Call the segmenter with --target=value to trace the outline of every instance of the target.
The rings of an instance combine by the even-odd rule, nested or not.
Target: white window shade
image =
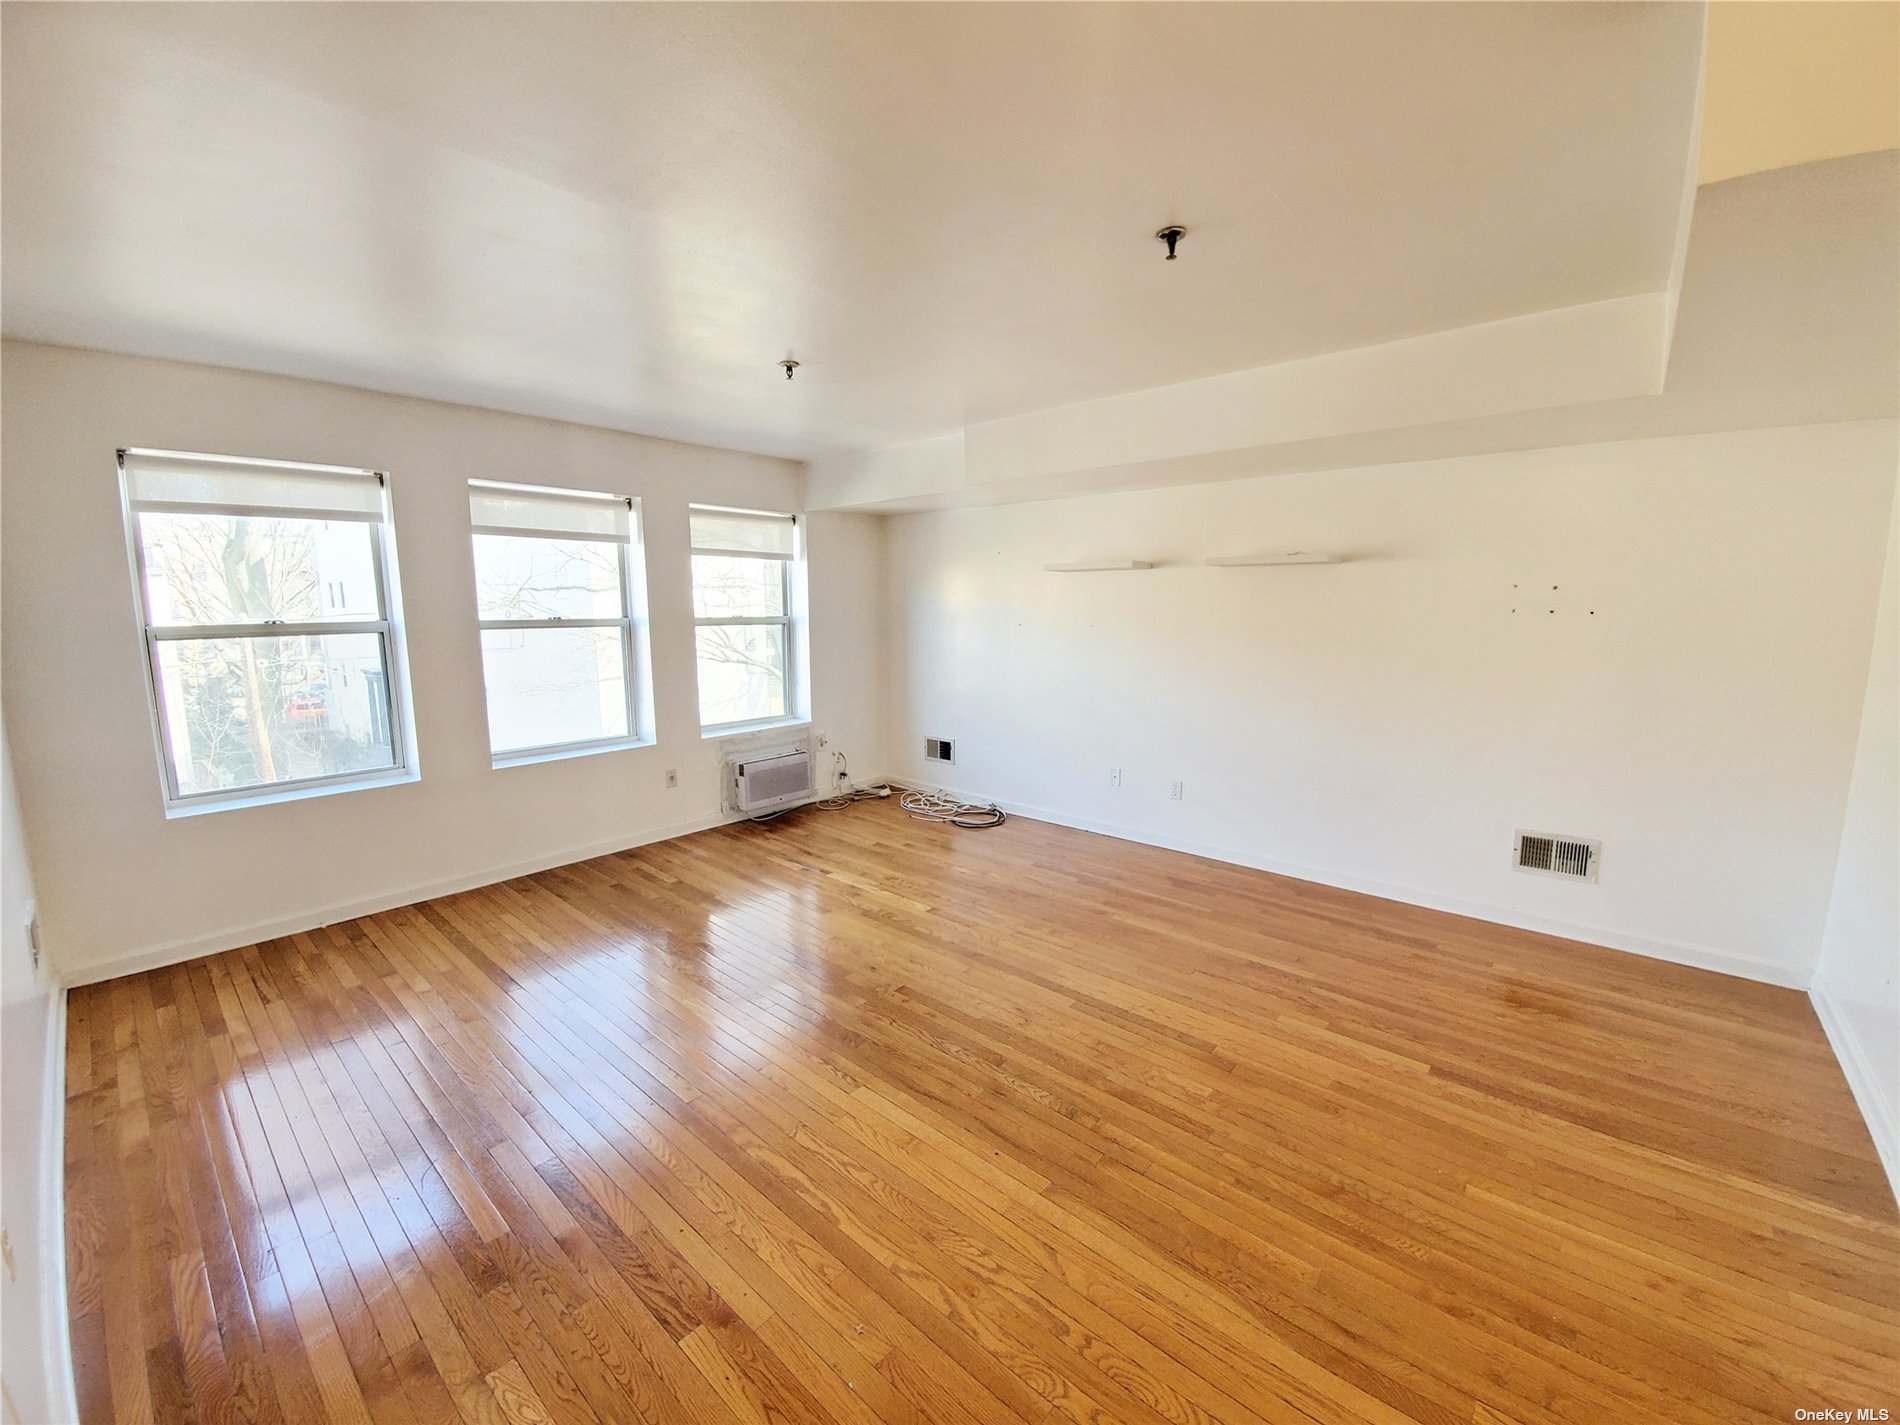
[[[695,507],[690,512],[691,547],[695,553],[717,553],[788,559],[793,558],[795,541],[795,520],[793,516]]]
[[[136,507],[172,507],[235,511],[281,511],[334,519],[381,519],[383,512],[382,478],[374,471],[129,450],[121,453],[129,497]]]
[[[628,498],[470,482],[471,521],[477,533],[524,534],[558,538],[630,541],[632,510]]]

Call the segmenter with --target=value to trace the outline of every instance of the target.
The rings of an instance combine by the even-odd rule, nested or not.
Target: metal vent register
[[[1518,831],[1514,843],[1514,864],[1517,869],[1581,880],[1596,881],[1602,843],[1598,841],[1534,832]]]

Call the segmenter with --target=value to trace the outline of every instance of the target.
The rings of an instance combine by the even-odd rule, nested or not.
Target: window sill
[[[226,795],[209,796],[167,803],[163,814],[168,820],[193,817],[218,812],[301,801],[310,799],[417,782],[421,775],[416,769],[402,769],[359,778],[273,789],[260,789]]]
[[[654,738],[631,738],[598,743],[521,751],[494,755],[491,766],[496,769],[568,760],[656,746]]]
[[[807,717],[793,717],[724,726],[702,730],[701,737],[704,742],[765,733],[788,731],[809,731],[811,723]]]

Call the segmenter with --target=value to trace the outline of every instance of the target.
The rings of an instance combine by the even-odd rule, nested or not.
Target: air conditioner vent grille
[[[749,813],[781,806],[809,796],[813,792],[812,764],[808,750],[801,749],[790,752],[756,757],[731,764],[736,808]]]
[[[925,755],[927,760],[955,763],[953,740],[939,738],[925,738]]]
[[[1517,869],[1574,879],[1596,881],[1601,853],[1601,842],[1581,838],[1521,831],[1516,834],[1514,846],[1514,864]]]

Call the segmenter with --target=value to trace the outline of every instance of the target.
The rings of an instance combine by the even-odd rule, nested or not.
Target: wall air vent
[[[1596,882],[1601,854],[1601,842],[1534,832],[1518,831],[1515,837],[1513,862],[1517,869],[1574,879]]]
[[[925,738],[925,758],[929,760],[955,764],[953,743],[951,739]]]

